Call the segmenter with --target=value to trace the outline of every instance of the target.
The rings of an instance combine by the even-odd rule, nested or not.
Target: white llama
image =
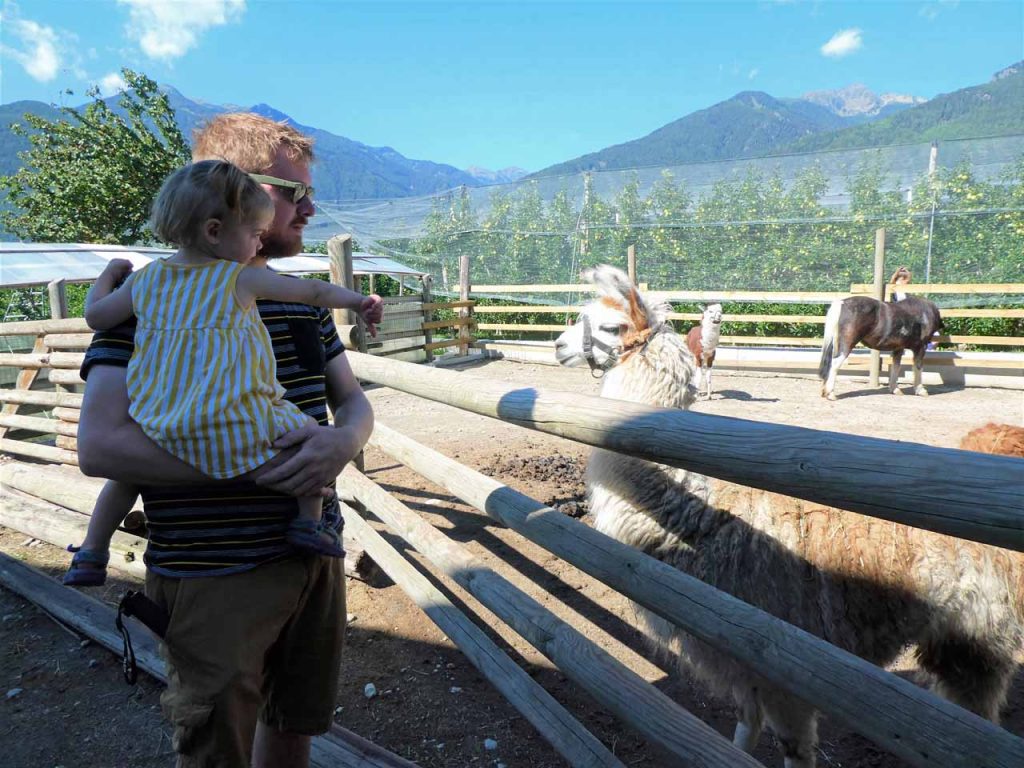
[[[695,388],[700,393],[703,375],[705,382],[705,389],[704,398],[711,399],[712,387],[711,381],[713,364],[720,336],[723,313],[721,304],[716,303],[702,309],[701,325],[691,328],[686,337],[686,343],[697,364]]]
[[[690,472],[595,448],[585,475],[596,529],[878,665],[890,664],[905,646],[915,644],[920,666],[935,676],[937,692],[995,721],[1016,668],[1014,656],[1024,641],[1024,569],[1020,554],[725,482]],[[584,273],[602,294],[556,342],[557,360],[567,366],[586,364],[605,373],[601,396],[685,410],[694,401],[694,362],[682,339],[666,324],[667,306],[647,306],[624,273],[607,266]],[[749,752],[757,745],[765,719],[780,740],[787,768],[812,768],[816,757],[816,712],[809,704],[773,686],[753,671],[638,605],[639,624],[657,648],[678,652],[681,661],[717,695],[734,700],[738,717],[734,742]]]

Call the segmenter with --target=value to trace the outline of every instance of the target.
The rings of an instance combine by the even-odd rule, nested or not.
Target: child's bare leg
[[[138,497],[138,489],[134,486],[108,479],[98,497],[88,527],[82,548],[97,551],[107,551],[113,535],[126,516],[130,513]]]
[[[135,486],[108,480],[99,495],[89,523],[85,539],[80,547],[69,547],[69,550],[75,552],[71,565],[63,580],[65,584],[81,586],[98,586],[105,582],[106,574],[106,565],[108,561],[110,541],[117,528],[132,509],[138,496],[138,490]]]

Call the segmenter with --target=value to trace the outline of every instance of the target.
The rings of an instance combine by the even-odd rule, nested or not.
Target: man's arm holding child
[[[326,374],[328,403],[334,415],[334,427],[310,425],[291,432],[276,441],[274,447],[281,448],[299,446],[296,453],[274,468],[259,472],[258,483],[278,491],[294,495],[314,495],[322,488],[334,482],[344,467],[358,455],[373,431],[374,419],[372,408],[352,370],[345,354],[338,354],[327,363]]]

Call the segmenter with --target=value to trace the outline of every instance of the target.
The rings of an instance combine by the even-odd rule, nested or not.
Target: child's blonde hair
[[[165,242],[184,247],[201,245],[203,228],[209,219],[242,223],[255,222],[273,215],[275,205],[265,190],[246,173],[231,163],[221,160],[205,160],[188,165],[171,174],[164,182],[153,204],[151,226],[156,235]]]

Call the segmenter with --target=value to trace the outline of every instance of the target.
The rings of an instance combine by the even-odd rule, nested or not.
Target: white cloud
[[[30,77],[40,82],[47,82],[56,78],[61,66],[61,58],[58,47],[58,36],[54,29],[29,20],[19,18],[12,12],[13,4],[4,9],[1,20],[9,39],[17,40],[18,46],[0,45],[0,51],[20,64]]]
[[[959,4],[959,0],[933,0],[926,3],[919,8],[918,15],[930,21],[932,21],[940,15],[940,13],[946,10],[953,10],[957,8]]]
[[[755,67],[750,70],[747,76],[748,80],[752,80],[756,78],[759,73],[759,69]]]
[[[111,72],[104,76],[99,83],[99,88],[102,96],[107,97],[112,96],[121,91],[127,90],[127,84],[119,73],[115,72]]]
[[[198,44],[199,36],[208,29],[227,24],[240,18],[246,7],[246,0],[133,0],[117,0],[120,5],[129,6],[128,34],[150,58],[168,60],[179,58]]]
[[[831,39],[821,47],[820,51],[824,56],[838,58],[848,55],[858,50],[862,47],[862,31],[858,28],[843,29],[833,35]]]

